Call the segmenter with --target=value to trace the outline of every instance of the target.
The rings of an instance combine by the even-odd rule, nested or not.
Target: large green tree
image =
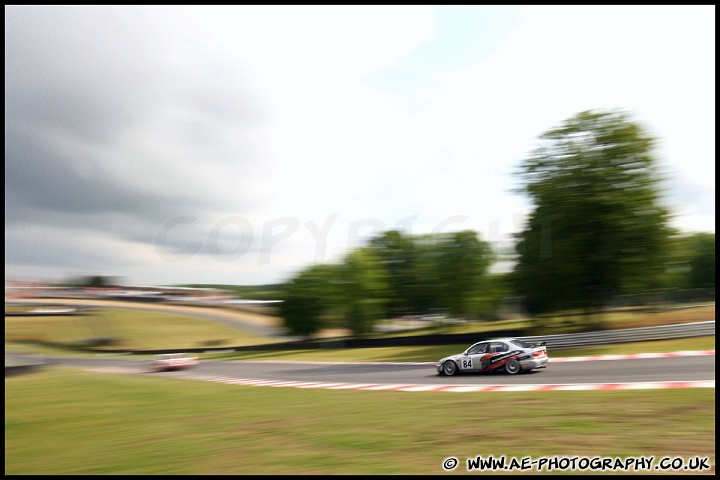
[[[359,248],[346,255],[341,264],[320,264],[311,266],[302,271],[289,282],[282,293],[282,301],[279,314],[284,320],[285,327],[292,333],[309,337],[323,329],[343,326],[348,328],[355,334],[371,333],[376,322],[386,317],[386,306],[389,290],[386,270],[373,249],[367,248]]]
[[[715,289],[715,233],[700,233],[694,234],[689,237],[690,248],[689,269],[685,286],[686,288],[697,289]]]
[[[606,305],[614,295],[652,289],[658,285],[665,266],[663,259],[664,247],[670,233],[667,209],[662,206],[659,184],[662,179],[653,153],[654,139],[638,124],[622,111],[587,111],[578,114],[541,136],[537,147],[521,165],[517,174],[521,181],[519,191],[529,196],[534,208],[523,231],[518,234],[516,247],[518,260],[513,276],[514,288],[524,299],[525,307],[531,315],[575,309],[588,312]]]
[[[369,244],[387,271],[387,281],[389,290],[386,316],[391,317],[405,315],[415,311],[414,299],[420,275],[418,261],[418,250],[413,239],[396,230],[390,230],[372,239]]]
[[[477,233],[469,230],[439,235],[436,245],[439,283],[438,283],[440,302],[439,306],[454,314],[469,317],[476,316],[482,310],[483,298],[487,296],[487,292],[483,292],[483,287],[487,286],[488,270],[494,259],[494,254],[488,243],[480,240]]]
[[[494,254],[488,243],[481,240],[476,232],[468,230],[451,233],[437,233],[414,236],[407,236],[398,231],[389,231],[371,240],[370,245],[380,259],[388,273],[388,281],[390,290],[388,314],[392,316],[412,314],[422,314],[439,311],[466,316],[475,316],[486,313],[490,304],[487,287],[488,269],[494,258]]]
[[[342,292],[339,286],[339,269],[338,265],[318,264],[305,269],[286,284],[281,296],[283,301],[280,305],[280,315],[283,319],[285,327],[292,333],[309,337],[324,328],[330,327],[329,320],[336,313]]]
[[[373,249],[365,247],[354,250],[345,257],[341,269],[343,296],[347,326],[354,334],[363,334],[372,332],[375,323],[385,317],[389,291],[387,279],[387,272],[380,259]]]
[[[665,291],[680,291],[690,289],[714,289],[715,285],[715,234],[706,232],[694,233],[685,233],[678,231],[672,237],[668,250],[669,254],[666,271]]]

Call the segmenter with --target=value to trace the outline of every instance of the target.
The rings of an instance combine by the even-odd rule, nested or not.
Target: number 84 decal
[[[463,368],[472,368],[472,360],[471,358],[469,359],[463,359],[462,364]]]

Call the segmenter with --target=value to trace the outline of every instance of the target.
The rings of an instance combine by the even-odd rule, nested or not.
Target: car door
[[[461,369],[465,371],[479,371],[483,369],[482,360],[488,349],[489,343],[487,342],[479,342],[469,348],[465,355],[463,355],[460,365]]]
[[[488,353],[485,358],[486,363],[485,368],[496,364],[501,363],[507,358],[510,351],[509,346],[505,342],[499,341],[494,341],[489,343],[488,349]]]

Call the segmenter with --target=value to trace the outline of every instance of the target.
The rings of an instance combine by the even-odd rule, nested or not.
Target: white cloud
[[[58,255],[93,263],[104,273],[131,277],[134,283],[267,283],[286,280],[287,275],[312,262],[334,260],[378,229],[404,226],[413,233],[471,228],[495,242],[518,230],[528,202],[512,192],[514,170],[541,133],[584,109],[621,108],[636,116],[659,140],[658,156],[669,173],[668,200],[681,215],[676,223],[693,230],[714,231],[715,71],[714,6],[550,6],[528,7],[336,6],[181,6],[6,7],[6,236],[20,252],[6,250],[6,273],[30,271],[61,277],[68,271],[48,259]],[[207,251],[216,225],[240,216],[252,227],[251,248],[237,259]],[[181,217],[195,219],[172,239],[175,247],[185,240],[202,242],[206,250],[181,261],[168,261],[153,243],[165,224]],[[242,233],[229,226],[218,237],[218,247],[239,249]],[[112,252],[122,252],[130,261],[112,262]],[[65,235],[53,230],[63,223],[74,228]],[[291,233],[278,242],[284,226]],[[372,80],[381,72],[385,83]],[[98,252],[82,260],[84,251]]]

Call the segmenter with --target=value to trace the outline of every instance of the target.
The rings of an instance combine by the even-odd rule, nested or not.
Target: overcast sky
[[[521,227],[531,205],[512,191],[519,180],[511,175],[541,134],[583,110],[623,109],[659,140],[656,156],[668,177],[666,203],[677,216],[672,225],[689,232],[715,232],[715,6],[689,6],[5,6],[5,279],[63,280],[76,275],[109,275],[129,284],[260,284],[284,282],[312,263],[332,263],[384,230],[400,229],[409,234],[472,229],[497,246]]]

